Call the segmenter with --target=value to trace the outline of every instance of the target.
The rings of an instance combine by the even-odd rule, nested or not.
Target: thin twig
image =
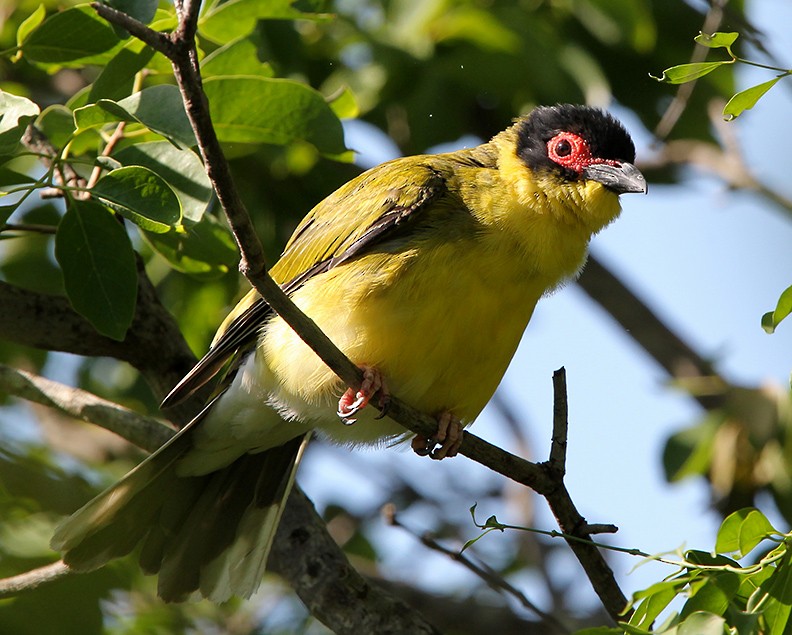
[[[47,235],[55,235],[57,231],[57,227],[52,225],[25,223],[6,223],[0,227],[0,233],[7,231],[16,231],[30,233],[35,233]]]
[[[658,141],[663,141],[668,137],[686,108],[698,80],[694,80],[680,85],[674,98],[664,113],[654,130],[654,135]],[[723,8],[728,0],[712,0],[701,29],[702,33],[713,33],[718,29],[723,17]],[[690,63],[702,62],[707,56],[709,49],[696,43],[690,58]]]
[[[104,148],[99,156],[104,157],[108,157],[112,152],[119,141],[123,138],[126,125],[126,121],[120,121],[117,125],[111,136],[107,142]],[[95,186],[101,176],[103,169],[102,165],[97,163],[94,168],[85,188],[89,190]]]
[[[554,372],[553,377],[554,397],[553,420],[553,430],[549,461],[551,468],[557,471],[562,478],[566,472],[566,455],[568,435],[568,402],[566,384],[566,373],[563,367]]]
[[[446,556],[462,565],[476,575],[495,591],[511,595],[525,608],[539,617],[556,632],[566,634],[572,632],[554,616],[544,611],[535,604],[521,591],[484,563],[478,564],[473,561],[462,553],[444,546],[437,541],[427,532],[419,533],[404,525],[398,517],[395,506],[390,503],[382,507],[382,516],[386,523],[404,530],[416,538],[425,546]]]

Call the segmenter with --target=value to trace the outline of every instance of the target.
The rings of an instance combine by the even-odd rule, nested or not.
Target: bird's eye
[[[590,149],[587,142],[583,138],[576,134],[569,132],[560,132],[548,141],[547,148],[548,158],[562,167],[570,169],[580,173],[584,167],[592,161],[592,157]]]
[[[572,151],[572,146],[567,139],[561,139],[555,146],[555,154],[560,157],[565,157],[569,155]]]

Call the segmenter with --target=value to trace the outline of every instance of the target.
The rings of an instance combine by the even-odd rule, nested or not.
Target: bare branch
[[[171,40],[167,35],[151,29],[143,23],[120,11],[106,4],[99,2],[95,2],[90,5],[98,14],[106,20],[121,27],[131,34],[167,57],[171,56],[173,49],[173,45]]]
[[[174,430],[162,421],[142,415],[80,389],[72,388],[28,372],[16,369],[0,364],[0,388],[2,392],[53,408],[63,413],[87,422],[91,422],[119,435],[137,446],[153,452],[163,444],[174,434]]]
[[[565,369],[562,367],[553,373],[554,398],[553,421],[553,431],[549,461],[550,466],[559,473],[562,478],[565,473],[566,455],[568,435],[568,405]]]
[[[18,595],[23,592],[31,591],[42,586],[46,585],[75,573],[60,560],[51,564],[11,577],[0,580],[0,600]]]

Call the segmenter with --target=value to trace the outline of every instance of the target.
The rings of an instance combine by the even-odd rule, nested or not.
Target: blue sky
[[[655,553],[686,547],[711,550],[720,518],[708,510],[709,492],[700,481],[666,484],[660,463],[663,445],[671,433],[696,421],[702,413],[693,401],[668,385],[664,371],[638,347],[606,313],[572,284],[540,304],[500,389],[503,397],[523,415],[537,461],[546,457],[551,432],[552,370],[565,365],[568,374],[570,417],[567,485],[581,512],[592,522],[610,522],[621,527],[613,543]],[[669,325],[705,357],[714,359],[718,369],[732,382],[748,386],[788,387],[792,360],[792,323],[783,323],[773,336],[760,329],[760,315],[774,307],[779,295],[792,281],[792,219],[754,196],[727,190],[719,180],[694,170],[677,187],[650,186],[649,196],[623,196],[623,216],[594,240],[591,249],[652,307]],[[733,123],[747,160],[759,178],[791,197],[789,148],[792,144],[792,128],[787,124],[792,106],[790,87],[779,84],[757,106]],[[447,588],[450,570],[431,554],[417,567],[410,539],[384,527],[379,538],[390,543],[385,565],[409,579],[421,578],[429,587]],[[487,477],[464,457],[427,466],[407,453],[380,450],[371,452],[365,461],[395,463],[409,473],[454,481]],[[780,53],[780,63],[792,65],[783,52],[791,50],[792,8],[788,3],[752,2],[753,21],[764,31],[770,50]],[[631,572],[638,560],[616,555],[611,560],[625,591],[631,593],[672,572],[653,564]],[[348,144],[361,151],[361,163],[370,164],[391,158],[394,150],[356,123],[347,126]],[[333,497],[323,462],[306,465],[300,480],[318,502]],[[333,476],[355,488],[362,508],[377,496],[355,472],[336,467]],[[497,444],[502,431],[490,409],[478,419],[472,431]],[[651,136],[629,115],[623,119],[635,137],[641,156],[650,156]],[[741,89],[773,77],[767,72],[744,67],[739,72]],[[493,513],[503,522],[511,521],[509,502],[481,510],[482,519]],[[556,526],[542,501],[537,501],[537,526],[549,530]],[[480,542],[483,555],[496,552],[499,533]],[[563,559],[560,575],[577,575],[575,567]],[[453,574],[454,584],[465,585],[466,575],[457,569]],[[399,555],[402,547],[413,556]]]

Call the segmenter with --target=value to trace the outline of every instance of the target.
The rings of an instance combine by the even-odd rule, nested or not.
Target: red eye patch
[[[581,136],[568,132],[560,132],[547,142],[547,150],[548,158],[559,165],[572,170],[580,174],[585,167],[598,163],[605,163],[611,165],[619,165],[618,161],[600,159],[592,156],[588,143]]]

